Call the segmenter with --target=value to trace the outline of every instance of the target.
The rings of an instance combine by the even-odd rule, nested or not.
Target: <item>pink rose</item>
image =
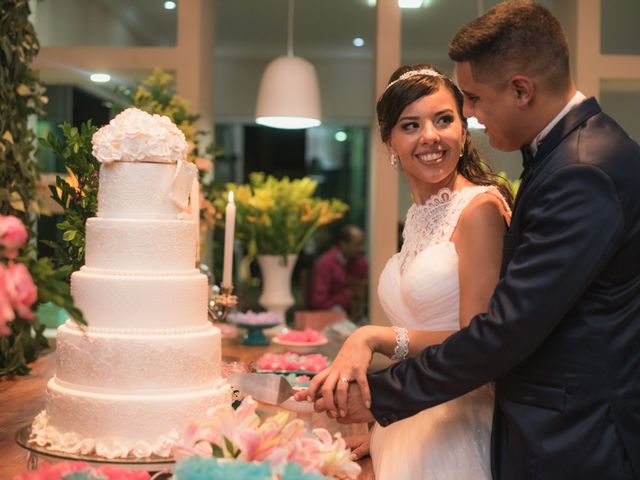
[[[13,307],[19,316],[28,319],[32,319],[35,315],[31,310],[31,306],[37,301],[37,289],[25,265],[21,263],[17,263],[7,266],[7,282],[10,300]]]
[[[9,283],[9,275],[6,268],[3,264],[0,264],[0,335],[9,335],[11,331],[7,324],[7,322],[14,320],[15,316],[11,302],[10,291],[8,281]]]
[[[0,247],[3,247],[3,255],[10,260],[16,257],[19,249],[24,245],[28,237],[26,229],[20,220],[14,216],[4,216],[0,215]]]

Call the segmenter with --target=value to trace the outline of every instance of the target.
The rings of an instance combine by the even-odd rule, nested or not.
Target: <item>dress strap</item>
[[[444,240],[450,240],[458,224],[461,214],[473,199],[480,194],[487,193],[491,194],[500,200],[510,220],[511,211],[506,201],[495,186],[480,186],[480,185],[465,188],[455,192],[451,200],[451,206],[448,210],[447,215],[441,225],[442,230],[439,237]]]

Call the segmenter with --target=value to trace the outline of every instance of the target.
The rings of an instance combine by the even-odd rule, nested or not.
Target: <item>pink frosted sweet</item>
[[[83,478],[113,480],[149,480],[150,476],[146,471],[130,471],[123,468],[107,465],[97,466],[91,465],[85,462],[63,462],[54,464],[44,463],[36,470],[14,476],[14,480],[60,480],[66,478]],[[76,476],[72,475],[77,472]]]
[[[240,312],[233,312],[228,315],[228,322],[241,325],[273,325],[282,323],[282,318],[271,312],[254,312],[250,310],[244,313]]]
[[[303,330],[291,330],[285,333],[280,334],[276,338],[280,340],[292,342],[307,343],[317,343],[326,341],[326,337],[318,331],[308,327]]]
[[[325,355],[319,354],[315,354],[301,355],[289,352],[282,354],[267,353],[260,357],[256,363],[259,368],[263,370],[276,371],[295,371],[318,372],[326,368],[328,363],[328,359]]]

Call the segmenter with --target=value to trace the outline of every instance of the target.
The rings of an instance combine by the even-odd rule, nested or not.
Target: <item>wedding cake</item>
[[[119,114],[93,136],[93,154],[100,162],[97,217],[87,220],[85,265],[71,276],[71,292],[75,303],[83,312],[89,327],[82,327],[69,320],[57,330],[56,373],[47,385],[46,409],[37,416],[32,425],[31,441],[50,450],[86,455],[92,454],[109,458],[168,456],[187,424],[205,421],[208,408],[231,402],[231,388],[220,376],[221,348],[220,331],[209,323],[207,315],[208,287],[206,277],[195,268],[197,233],[196,223],[188,211],[190,194],[197,172],[194,165],[185,161],[188,146],[183,134],[168,118],[130,108]]]

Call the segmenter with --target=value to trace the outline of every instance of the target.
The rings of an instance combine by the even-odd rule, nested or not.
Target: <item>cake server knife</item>
[[[293,395],[295,391],[288,381],[282,376],[277,374],[255,373],[239,373],[230,376],[228,380],[231,385],[235,387],[242,393],[246,395],[250,395],[255,399],[264,403],[275,405],[282,403]]]

